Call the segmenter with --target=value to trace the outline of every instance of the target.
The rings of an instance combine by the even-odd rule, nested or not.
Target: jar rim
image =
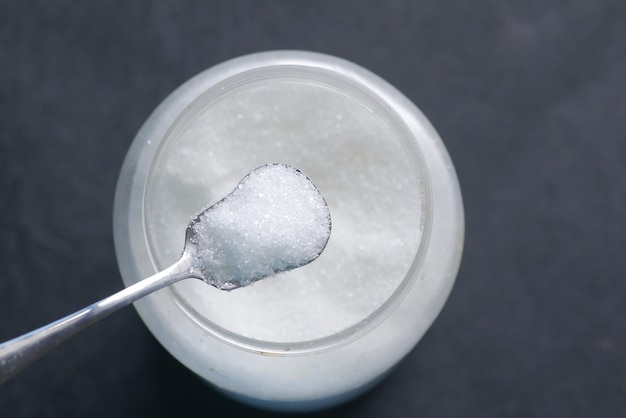
[[[299,342],[272,342],[246,337],[228,330],[202,316],[172,288],[165,290],[172,293],[172,298],[184,314],[204,330],[225,343],[247,351],[269,355],[299,355],[328,350],[342,346],[370,331],[383,321],[399,305],[416,281],[429,244],[432,224],[432,198],[430,178],[418,140],[405,119],[409,117],[422,118],[416,108],[406,109],[401,93],[373,73],[345,60],[320,54],[303,52],[274,51],[266,53],[254,54],[234,59],[207,70],[214,79],[211,87],[200,94],[190,104],[186,106],[170,126],[156,149],[145,180],[142,211],[144,239],[152,266],[157,272],[161,267],[156,258],[153,239],[150,232],[149,218],[152,186],[169,147],[181,129],[210,101],[246,83],[261,82],[278,78],[298,80],[314,80],[329,83],[358,97],[385,114],[386,121],[397,130],[411,153],[409,157],[422,187],[421,237],[411,265],[399,285],[383,303],[366,317],[343,330],[325,337]]]

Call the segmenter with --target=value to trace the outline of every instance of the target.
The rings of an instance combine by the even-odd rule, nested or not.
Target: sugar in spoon
[[[221,290],[231,290],[247,286],[261,279],[306,265],[317,258],[325,248],[331,233],[331,220],[327,204],[319,191],[307,176],[292,166],[281,164],[268,164],[255,169],[242,179],[233,192],[218,202],[202,211],[191,220],[186,229],[184,250],[179,260],[171,266],[112,295],[47,325],[8,341],[0,344],[0,383],[4,383],[25,367],[72,336],[112,313],[155,291],[184,279],[192,278],[199,279]]]

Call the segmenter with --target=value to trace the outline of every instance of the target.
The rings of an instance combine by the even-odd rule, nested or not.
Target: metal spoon
[[[120,309],[155,291],[184,279],[192,278],[199,279],[221,290],[230,290],[249,285],[253,281],[218,281],[208,275],[202,264],[202,256],[198,247],[197,226],[203,222],[203,217],[210,216],[216,207],[227,202],[232,205],[241,203],[231,197],[250,179],[251,174],[264,170],[283,169],[288,168],[296,175],[303,176],[310,182],[308,178],[297,169],[284,165],[273,164],[257,168],[242,180],[234,192],[214,205],[207,208],[191,220],[186,229],[185,245],[182,255],[178,261],[168,268],[150,277],[140,281],[112,295],[58,320],[21,336],[0,344],[0,384],[8,380],[25,367],[46,353],[82,330]],[[325,202],[319,194],[325,213],[327,230],[322,232],[319,250],[311,253],[309,258],[301,260],[298,265],[278,263],[269,275],[304,266],[318,257],[323,250],[330,235],[330,216]],[[261,210],[259,217],[268,214]],[[264,277],[255,277],[254,282]]]

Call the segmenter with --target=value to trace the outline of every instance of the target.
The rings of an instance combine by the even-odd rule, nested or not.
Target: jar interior
[[[421,165],[418,146],[401,119],[373,93],[364,87],[327,72],[308,69],[265,68],[257,73],[228,79],[206,91],[187,108],[162,140],[148,177],[144,199],[144,229],[151,259],[157,271],[177,261],[183,247],[185,227],[192,216],[227,195],[249,171],[261,165],[275,162],[293,165],[309,176],[327,201],[332,219],[332,233],[326,249],[318,259],[306,266],[262,280],[248,287],[229,292],[221,291],[196,280],[187,280],[169,287],[173,297],[189,318],[208,331],[235,341],[251,341],[266,344],[297,344],[325,339],[350,330],[370,319],[415,280],[414,263],[424,243],[425,227],[428,223],[428,180]]]

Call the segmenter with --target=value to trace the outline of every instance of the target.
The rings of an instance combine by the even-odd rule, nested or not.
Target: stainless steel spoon
[[[197,241],[196,225],[201,224],[203,216],[211,216],[212,210],[229,199],[228,204],[238,205],[238,201],[232,198],[255,171],[287,168],[293,171],[294,175],[303,176],[310,182],[308,178],[295,168],[284,165],[272,164],[255,169],[241,181],[233,193],[214,205],[209,207],[193,218],[187,227],[183,253],[179,260],[168,268],[150,277],[140,281],[112,295],[47,325],[4,343],[0,344],[0,384],[5,382],[35,360],[82,330],[120,309],[155,291],[184,279],[192,278],[199,279],[221,290],[231,290],[248,285],[252,281],[217,281],[205,274]],[[302,259],[297,265],[277,263],[272,274],[304,266],[318,257],[323,250],[330,235],[330,217],[325,201],[320,196],[327,219],[327,231],[322,230],[320,238],[321,246],[306,259]],[[259,217],[267,214],[260,210]],[[257,277],[253,280],[262,279]]]

